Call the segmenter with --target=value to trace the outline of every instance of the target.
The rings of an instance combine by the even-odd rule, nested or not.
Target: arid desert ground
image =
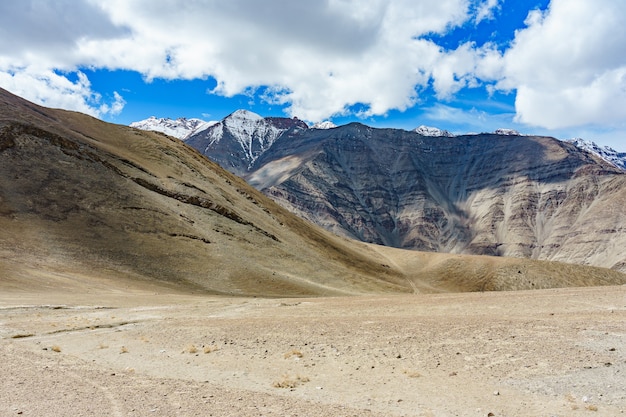
[[[42,108],[0,89],[0,416],[471,416],[620,416],[626,408],[626,276],[607,261],[595,266],[557,263],[541,260],[408,251],[344,239],[299,218],[175,138],[105,123],[78,113]],[[614,220],[601,227],[610,237],[624,229],[623,205],[603,206]],[[594,253],[607,253],[590,238]],[[606,237],[615,249],[621,241]]]
[[[157,285],[116,287],[95,282],[91,287],[77,286],[75,291],[46,292],[8,289],[0,292],[0,350],[3,360],[0,369],[0,416],[547,416],[620,416],[626,408],[626,286],[453,294],[393,295],[314,298],[233,298],[179,293]]]

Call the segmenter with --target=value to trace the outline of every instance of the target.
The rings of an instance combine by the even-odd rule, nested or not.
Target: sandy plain
[[[626,286],[453,294],[399,295],[284,299],[219,297],[179,293],[159,286],[129,287],[113,290],[104,287],[58,292],[0,291],[0,415],[49,416],[525,416],[624,416],[626,406]]]

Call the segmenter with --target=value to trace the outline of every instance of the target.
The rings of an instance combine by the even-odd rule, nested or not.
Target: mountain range
[[[562,141],[547,137],[524,135],[506,128],[490,133],[453,136],[450,132],[422,126],[412,131],[373,128],[357,123],[324,129],[311,128],[296,118],[265,118],[241,109],[201,132],[188,136],[185,142],[233,173],[244,178],[252,185],[292,212],[341,236],[392,247],[445,253],[507,256],[595,265],[626,271],[626,219],[623,209],[626,198],[626,176],[624,172],[624,155],[595,146],[583,141]]]
[[[604,268],[501,257],[455,255],[410,251],[369,244],[337,236],[292,214],[236,176],[221,168],[184,142],[163,134],[110,124],[83,114],[38,106],[0,89],[0,286],[11,293],[33,292],[94,291],[104,287],[123,293],[124,288],[139,283],[186,292],[274,297],[380,293],[504,290],[593,285],[625,284],[625,274]],[[316,130],[300,128],[299,120],[273,120],[288,132],[343,132],[346,128]],[[302,167],[314,166],[321,149],[309,146],[312,152],[299,153]],[[347,132],[364,134],[362,125],[352,125]],[[278,150],[276,144],[287,136],[281,135],[269,149]],[[344,142],[344,146],[362,146],[361,142]],[[267,151],[254,160],[271,156]],[[607,178],[614,173],[604,166]]]
[[[188,119],[184,117],[176,119],[151,117],[143,120],[131,123],[130,126],[144,130],[157,131],[185,140],[216,124],[223,123],[242,114],[247,114],[250,118],[258,121],[265,120],[258,124],[271,124],[271,118],[265,118],[252,112],[244,110],[238,110],[221,121],[206,121],[194,118]],[[607,146],[600,146],[591,141],[580,138],[564,140],[584,150],[592,153],[621,169],[626,171],[626,152],[619,152]],[[453,137],[457,136],[449,131],[429,126],[421,125],[412,130],[423,136],[438,137]],[[492,132],[499,135],[523,136],[520,132],[511,129],[500,128]],[[338,126],[328,120],[309,126],[314,129],[330,129]]]

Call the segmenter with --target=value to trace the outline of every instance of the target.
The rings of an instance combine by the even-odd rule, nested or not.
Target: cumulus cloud
[[[138,70],[148,78],[200,78],[210,76],[217,80],[217,86],[211,93],[227,96],[239,94],[255,87],[267,87],[264,96],[269,102],[287,105],[287,111],[306,120],[318,121],[335,114],[342,114],[355,104],[363,104],[362,116],[385,114],[390,109],[404,110],[414,105],[418,99],[417,89],[428,84],[433,76],[433,66],[438,64],[446,53],[430,41],[421,38],[424,34],[441,33],[470,19],[468,0],[382,1],[329,0],[315,4],[285,0],[266,2],[234,0],[216,7],[214,1],[194,2],[195,9],[188,9],[176,1],[135,1],[111,0],[99,4],[116,26],[133,28],[132,40],[90,40],[79,45],[83,56],[93,55],[88,59],[93,65]],[[115,51],[107,56],[94,51]]]
[[[130,33],[127,28],[113,24],[104,11],[87,1],[63,0],[48,1],[36,0],[0,1],[0,58],[10,58],[15,66],[30,66],[37,65],[48,68],[64,69],[73,68],[77,64],[83,64],[81,57],[76,55],[76,43],[86,39],[111,39],[125,37]]]
[[[84,73],[76,70],[87,64],[77,52],[77,44],[88,39],[119,39],[129,34],[127,28],[113,24],[102,10],[88,2],[79,2],[72,0],[57,0],[53,2],[37,0],[0,2],[0,86],[13,92],[29,100],[48,106],[75,110],[98,117],[119,114],[124,106],[124,99],[116,91],[108,101],[91,89],[91,85]],[[76,74],[73,82],[65,73]]]
[[[453,131],[457,134],[464,134],[470,132],[477,133],[488,132],[492,132],[500,128],[511,128],[516,129],[520,127],[512,122],[512,114],[508,112],[492,114],[480,109],[474,107],[467,109],[460,108],[440,103],[437,103],[432,106],[423,109],[425,121],[437,125],[445,123],[448,129]]]
[[[477,6],[475,18],[475,23],[477,24],[484,20],[489,20],[494,18],[494,11],[500,8],[500,0],[486,0]]]
[[[0,71],[0,85],[20,96],[34,102],[39,103],[48,107],[68,109],[77,111],[101,118],[106,115],[117,115],[122,111],[125,102],[122,96],[115,92],[110,100],[104,100],[99,93],[92,91],[90,83],[86,76],[81,72],[77,72],[77,80],[73,82],[63,75],[51,70],[44,70],[28,68],[24,68],[13,71]]]
[[[526,20],[527,28],[518,32],[514,42],[504,55],[504,76],[498,87],[517,90],[516,102],[517,121],[528,124],[554,129],[591,124],[623,125],[626,115],[626,28],[626,3],[609,0],[599,0],[592,2],[585,0],[553,0],[545,12],[533,11]]]
[[[218,85],[209,93],[227,96],[257,91],[259,99],[286,106],[288,112],[311,122],[357,111],[364,117],[386,114],[390,109],[404,110],[421,103],[420,95],[432,88],[439,100],[451,100],[460,89],[478,87],[516,92],[516,122],[552,128],[599,123],[615,124],[626,119],[626,30],[626,3],[612,0],[552,0],[547,11],[533,11],[511,45],[502,52],[489,44],[464,43],[452,50],[438,46],[432,34],[444,36],[457,27],[479,25],[482,21],[497,19],[504,2],[495,0],[327,0],[314,3],[288,0],[236,0],[224,1],[130,0],[25,0],[0,3],[0,85],[37,102],[103,116],[121,111],[125,100],[117,92],[103,99],[82,74],[77,79],[63,75],[86,68],[139,71],[149,83],[153,79],[215,79]]]
[[[4,38],[18,39],[18,47],[0,44],[0,69],[5,75],[15,67],[31,71],[30,78],[40,78],[38,71],[57,69],[73,71],[82,67],[132,70],[141,72],[148,82],[154,78],[177,79],[214,78],[218,83],[212,94],[231,96],[260,87],[264,88],[266,101],[288,105],[287,111],[304,119],[314,121],[345,112],[358,103],[364,116],[384,114],[391,109],[405,110],[419,101],[418,91],[428,85],[433,78],[450,77],[450,71],[434,71],[436,65],[450,65],[443,50],[422,36],[442,32],[471,20],[476,1],[464,0],[385,1],[329,0],[313,4],[288,0],[261,2],[250,0],[180,2],[173,0],[98,0],[46,2],[26,0],[15,5],[4,5],[4,23],[13,22]],[[439,83],[443,95],[467,83],[466,74],[456,70],[452,76],[462,80],[455,83],[445,80]],[[74,90],[39,82],[38,88],[48,88],[49,95],[63,91],[69,94]],[[76,86],[79,102],[90,95]],[[472,58],[459,52],[454,62]],[[473,62],[462,68],[475,68]]]

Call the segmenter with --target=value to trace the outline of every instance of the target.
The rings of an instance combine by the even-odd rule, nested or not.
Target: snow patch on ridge
[[[438,128],[422,125],[412,130],[415,132],[423,136],[434,137],[454,137],[456,136],[447,130],[443,130]]]
[[[337,127],[333,122],[329,121],[324,121],[316,123],[310,128],[315,129],[329,129]]]
[[[617,152],[616,150],[607,146],[602,147],[593,142],[579,138],[575,138],[573,139],[565,140],[565,142],[571,143],[579,148],[587,151],[596,155],[602,159],[610,163],[620,169],[626,171],[626,153]]]
[[[177,119],[165,118],[159,118],[152,116],[147,119],[131,123],[129,127],[137,128],[143,130],[159,132],[184,140],[190,136],[204,130],[217,123],[216,121],[206,121],[195,118],[188,119],[183,117]]]
[[[515,136],[524,136],[519,131],[511,129],[502,128],[494,130],[496,131],[493,132],[498,135]]]

